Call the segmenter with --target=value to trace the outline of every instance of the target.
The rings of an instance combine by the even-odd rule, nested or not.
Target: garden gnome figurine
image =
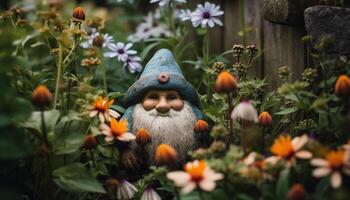
[[[179,66],[175,61],[172,52],[167,49],[159,49],[149,61],[140,77],[128,90],[124,99],[127,109],[123,118],[128,119],[129,130],[135,133],[142,128],[148,131],[151,137],[151,142],[144,146],[145,151],[148,155],[148,164],[154,164],[155,152],[159,144],[167,144],[171,146],[177,151],[179,162],[184,160],[189,150],[192,150],[196,145],[196,140],[194,134],[193,128],[197,120],[203,118],[199,108],[199,98],[196,89],[186,81]]]

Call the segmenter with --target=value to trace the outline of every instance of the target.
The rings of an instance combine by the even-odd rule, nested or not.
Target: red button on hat
[[[158,79],[160,83],[164,83],[168,82],[169,78],[170,77],[166,74],[168,73],[163,73],[165,72],[161,73],[160,73],[158,77]]]

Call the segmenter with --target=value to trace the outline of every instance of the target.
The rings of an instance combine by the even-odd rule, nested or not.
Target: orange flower
[[[211,191],[215,189],[216,183],[216,181],[222,179],[223,177],[222,173],[217,173],[210,168],[206,163],[204,160],[195,160],[195,161],[187,163],[185,166],[185,171],[176,171],[167,173],[167,178],[173,181],[174,181],[175,185],[179,187],[182,187],[181,193],[188,193],[192,191],[197,187],[205,191]]]
[[[85,15],[84,11],[82,7],[76,7],[73,12],[72,17],[79,20],[84,21],[85,19]]]
[[[32,101],[34,105],[44,107],[42,106],[47,106],[51,103],[53,98],[51,93],[46,86],[42,85],[38,85],[34,90],[32,94]]]
[[[261,124],[263,126],[271,126],[272,124],[272,118],[270,114],[267,112],[265,111],[261,113],[258,118],[259,124]]]
[[[215,87],[215,91],[218,93],[228,93],[234,91],[237,87],[237,81],[235,77],[231,73],[227,71],[222,71],[218,76],[216,80]]]
[[[145,145],[151,142],[151,136],[146,129],[142,128],[138,130],[136,134],[136,140],[137,144],[141,145]]]
[[[127,142],[135,139],[136,137],[131,133],[127,132],[128,130],[128,125],[127,120],[123,119],[122,119],[118,122],[116,119],[112,118],[111,117],[110,126],[103,124],[100,125],[100,129],[101,129],[103,134],[106,135],[105,140],[106,141],[108,142],[114,140],[112,139],[117,138],[118,140]]]
[[[335,86],[335,94],[340,97],[342,96],[346,97],[350,96],[350,78],[346,75],[340,75],[337,80]]]
[[[194,131],[197,132],[205,132],[209,130],[209,126],[207,122],[203,120],[198,120],[195,125],[194,127]]]
[[[277,157],[277,159],[282,158],[286,159],[288,161],[288,165],[294,164],[294,158],[307,159],[311,158],[312,154],[308,151],[304,150],[299,150],[307,143],[308,139],[308,135],[299,136],[301,137],[296,137],[292,140],[290,136],[288,135],[280,135],[274,142],[270,149],[272,153],[274,153]],[[273,160],[272,158],[268,158],[270,162],[271,161]]]
[[[165,144],[160,144],[157,148],[156,153],[155,160],[158,165],[171,165],[175,163],[178,157],[177,153],[175,149],[169,145]]]
[[[109,108],[114,103],[114,99],[110,100],[107,98],[103,98],[102,96],[98,96],[100,97],[94,101],[89,115],[92,118],[98,115],[100,121],[104,124],[105,120],[109,120],[114,117],[115,118],[121,117],[119,116],[121,115],[117,112]]]
[[[341,172],[345,173],[346,175],[350,176],[350,163],[348,157],[348,156],[345,151],[341,149],[342,150],[336,150],[330,151],[326,154],[325,159],[317,158],[311,160],[311,165],[318,167],[313,172],[313,176],[318,178],[323,177],[330,175],[331,176],[330,180],[332,188],[336,188],[340,187],[342,181]]]
[[[98,143],[96,139],[93,135],[88,135],[86,136],[85,137],[84,142],[82,146],[82,148],[89,150],[94,148],[96,147]]]
[[[304,186],[300,184],[294,184],[288,193],[287,198],[289,200],[305,200],[306,198],[306,192]]]

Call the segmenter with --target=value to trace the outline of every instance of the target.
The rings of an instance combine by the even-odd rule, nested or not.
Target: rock
[[[311,35],[311,44],[313,49],[317,49],[317,46],[323,38],[327,38],[330,42],[324,50],[328,55],[342,55],[349,56],[350,54],[350,9],[340,7],[324,6],[313,6],[305,10],[304,15],[306,29],[310,37]]]

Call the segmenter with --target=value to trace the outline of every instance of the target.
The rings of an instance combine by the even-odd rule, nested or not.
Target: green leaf
[[[53,150],[56,155],[59,155],[72,153],[76,151],[80,148],[84,141],[84,134],[80,133],[72,133],[67,131],[66,134],[61,134],[56,138],[54,148]]]
[[[8,127],[10,128],[4,128],[0,129],[0,160],[3,159],[14,159],[26,156],[33,153],[34,151],[35,145],[30,142],[29,138],[25,135],[23,130],[19,129],[15,129],[12,127]]]
[[[149,45],[145,48],[144,49],[140,55],[141,59],[144,60],[148,54],[152,49],[158,45],[159,45],[159,42],[155,42],[155,43]]]
[[[283,110],[276,113],[274,114],[277,115],[285,115],[293,113],[297,111],[299,109],[296,107],[291,107],[289,108],[283,109]]]
[[[50,110],[44,112],[45,125],[46,125],[47,132],[54,132],[54,129],[57,122],[59,118],[60,114],[61,113],[57,110]],[[35,113],[34,111],[29,119],[29,120],[22,124],[22,126],[26,128],[30,128],[35,130],[41,133],[41,113],[40,111],[36,111]]]
[[[289,174],[289,169],[284,169],[280,174],[279,178],[277,182],[275,194],[276,194],[276,199],[281,200],[285,200],[287,199],[287,195],[289,188],[289,182],[288,178]]]
[[[65,166],[55,170],[53,173],[54,181],[57,185],[63,189],[68,191],[83,192],[85,192],[106,193],[105,189],[102,186],[90,172],[89,170],[85,168],[83,164],[79,163],[74,163],[67,166]]]

